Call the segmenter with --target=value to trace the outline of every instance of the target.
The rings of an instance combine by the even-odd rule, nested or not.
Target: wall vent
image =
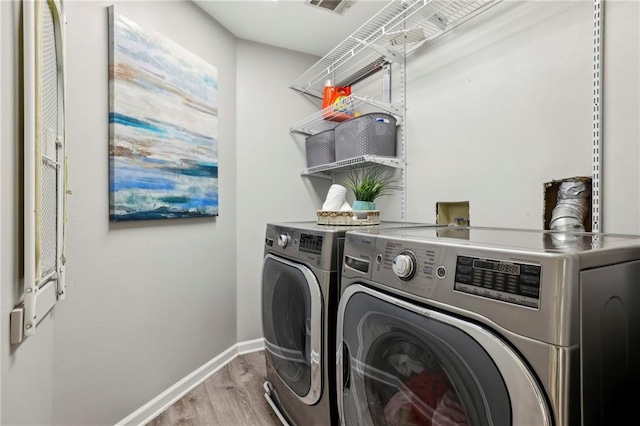
[[[343,15],[349,7],[350,8],[357,0],[308,0],[304,3],[310,6]]]

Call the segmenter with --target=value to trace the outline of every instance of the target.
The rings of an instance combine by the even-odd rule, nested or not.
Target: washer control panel
[[[538,309],[540,304],[540,288],[542,267],[539,265],[518,263],[501,260],[461,256],[457,256],[454,290],[521,305]]]

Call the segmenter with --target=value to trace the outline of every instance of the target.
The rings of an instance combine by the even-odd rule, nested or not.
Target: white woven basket
[[[317,210],[317,223],[321,225],[344,225],[348,226],[369,225],[375,225],[380,224],[380,210],[362,211],[358,211],[357,217],[354,212],[346,211],[327,211]]]

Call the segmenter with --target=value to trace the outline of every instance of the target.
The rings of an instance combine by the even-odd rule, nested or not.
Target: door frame
[[[361,284],[356,283],[347,287],[341,297],[338,308],[337,329],[337,380],[338,410],[341,424],[345,424],[344,415],[343,386],[343,337],[344,317],[350,298],[359,293],[363,293],[391,304],[400,309],[407,310],[457,328],[471,337],[487,352],[501,374],[509,395],[518,395],[510,399],[512,411],[512,424],[534,424],[542,426],[547,426],[553,424],[549,405],[542,389],[528,366],[521,358],[507,343],[500,339],[492,332],[474,323],[457,318],[416,304],[410,303]]]
[[[322,334],[324,309],[321,288],[317,278],[310,268],[303,264],[297,263],[270,253],[264,256],[262,272],[262,277],[264,277],[264,269],[268,260],[272,260],[284,266],[296,269],[302,273],[308,286],[311,298],[311,310],[310,314],[311,322],[310,326],[311,330],[310,367],[310,386],[309,391],[305,396],[301,396],[291,388],[287,382],[281,378],[283,383],[285,383],[291,392],[295,395],[304,403],[308,405],[312,405],[318,402],[322,394],[323,383],[322,382]],[[265,335],[265,348],[268,352],[268,343]],[[263,281],[260,286],[265,286]]]

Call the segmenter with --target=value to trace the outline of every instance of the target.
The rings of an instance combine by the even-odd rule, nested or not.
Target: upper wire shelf
[[[321,98],[326,79],[331,79],[335,86],[348,86],[377,71],[386,63],[394,61],[401,61],[402,57],[413,52],[424,43],[436,38],[501,1],[499,0],[394,0],[326,55],[291,84],[292,89]]]

